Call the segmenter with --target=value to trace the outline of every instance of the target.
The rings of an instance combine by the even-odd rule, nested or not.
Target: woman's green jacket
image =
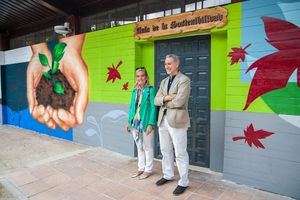
[[[143,90],[141,103],[139,112],[143,128],[143,130],[145,133],[148,125],[155,126],[156,126],[157,120],[157,108],[154,104],[154,98],[156,94],[156,92],[155,88],[151,87],[145,87]],[[132,125],[132,121],[135,115],[136,111],[136,96],[137,94],[135,88],[132,92],[130,106],[128,121],[129,124]]]

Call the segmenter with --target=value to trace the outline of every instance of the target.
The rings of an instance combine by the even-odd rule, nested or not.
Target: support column
[[[74,35],[80,34],[80,23],[79,16],[73,15],[71,15],[66,18],[66,22],[69,22],[70,23],[70,27],[72,30],[72,31],[69,35],[69,36]]]

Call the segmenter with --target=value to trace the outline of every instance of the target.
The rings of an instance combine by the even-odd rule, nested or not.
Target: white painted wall
[[[0,51],[0,65],[3,65],[5,63],[4,56],[5,52],[4,51]]]
[[[25,62],[29,62],[30,59],[32,55],[32,52],[30,46],[26,46],[28,47],[24,47],[16,49],[5,51],[4,55],[5,65],[19,63]]]

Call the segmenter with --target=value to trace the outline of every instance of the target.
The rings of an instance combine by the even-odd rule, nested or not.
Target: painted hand
[[[83,115],[86,109],[88,102],[88,74],[87,67],[81,55],[82,47],[85,35],[79,35],[68,38],[61,39],[61,42],[65,42],[67,45],[64,55],[61,61],[60,71],[67,79],[73,89],[75,90],[76,94],[74,99],[73,104],[69,110],[61,109],[53,109],[53,118],[56,123],[64,130],[68,130],[69,128],[74,127],[78,124],[81,124],[83,121]]]
[[[45,54],[48,58],[50,60],[52,60],[51,52],[49,50],[46,44],[42,43],[43,44],[39,44],[31,46],[33,54],[30,61],[28,65],[26,76],[27,76],[27,97],[29,109],[30,114],[32,115],[34,119],[35,119],[41,123],[45,124],[50,128],[55,129],[56,125],[48,111],[43,105],[38,105],[38,103],[36,97],[36,88],[42,76],[42,70],[46,70],[41,64],[39,58],[39,53]]]
[[[29,63],[27,70],[27,96],[30,112],[35,119],[42,123],[46,124],[50,128],[55,129],[58,124],[62,129],[66,131],[73,127],[83,122],[83,115],[86,109],[88,101],[88,78],[87,67],[81,55],[82,46],[84,39],[84,35],[79,35],[68,38],[63,38],[61,41],[67,44],[63,58],[60,63],[60,70],[64,75],[76,93],[73,103],[69,110],[61,109],[63,108],[55,109],[48,105],[46,108],[42,105],[38,105],[36,98],[36,88],[42,76],[43,67],[40,62],[38,54],[40,53],[45,54],[50,62],[52,58],[51,54],[46,44],[44,43],[32,46],[33,55]]]

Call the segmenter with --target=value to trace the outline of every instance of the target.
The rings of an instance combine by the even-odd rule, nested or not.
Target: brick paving
[[[268,200],[291,199],[289,198],[258,190],[248,187],[224,181],[219,176],[196,171],[190,171],[190,185],[187,191],[182,195],[178,196],[173,196],[172,192],[177,185],[178,175],[176,176],[174,181],[162,186],[156,186],[155,183],[161,176],[161,166],[159,161],[155,161],[154,172],[148,179],[142,180],[130,177],[132,172],[136,169],[137,161],[129,157],[103,149],[98,148],[82,153],[33,167],[14,172],[6,175],[5,179],[12,183],[20,192],[29,199],[36,200],[50,200],[54,199],[71,200],[95,200],[116,199],[137,200],[141,199],[145,200],[149,199],[154,200],[164,199],[211,200],[215,199],[222,200]]]
[[[137,169],[137,160],[102,148],[93,148],[86,151],[54,160],[31,166],[17,168],[11,172],[2,175],[1,179],[11,184],[20,195],[17,199],[44,200],[104,200],[108,199],[125,200],[159,200],[163,199],[208,200],[286,200],[291,198],[285,197],[271,193],[262,191],[222,180],[220,175],[211,174],[190,170],[190,185],[184,194],[177,196],[173,196],[172,192],[177,185],[178,173],[176,173],[175,180],[162,186],[156,186],[155,183],[161,176],[161,165],[160,161],[155,161],[153,175],[146,179],[142,180],[135,178],[131,178],[131,174]],[[0,199],[6,199],[1,197],[0,193]]]

